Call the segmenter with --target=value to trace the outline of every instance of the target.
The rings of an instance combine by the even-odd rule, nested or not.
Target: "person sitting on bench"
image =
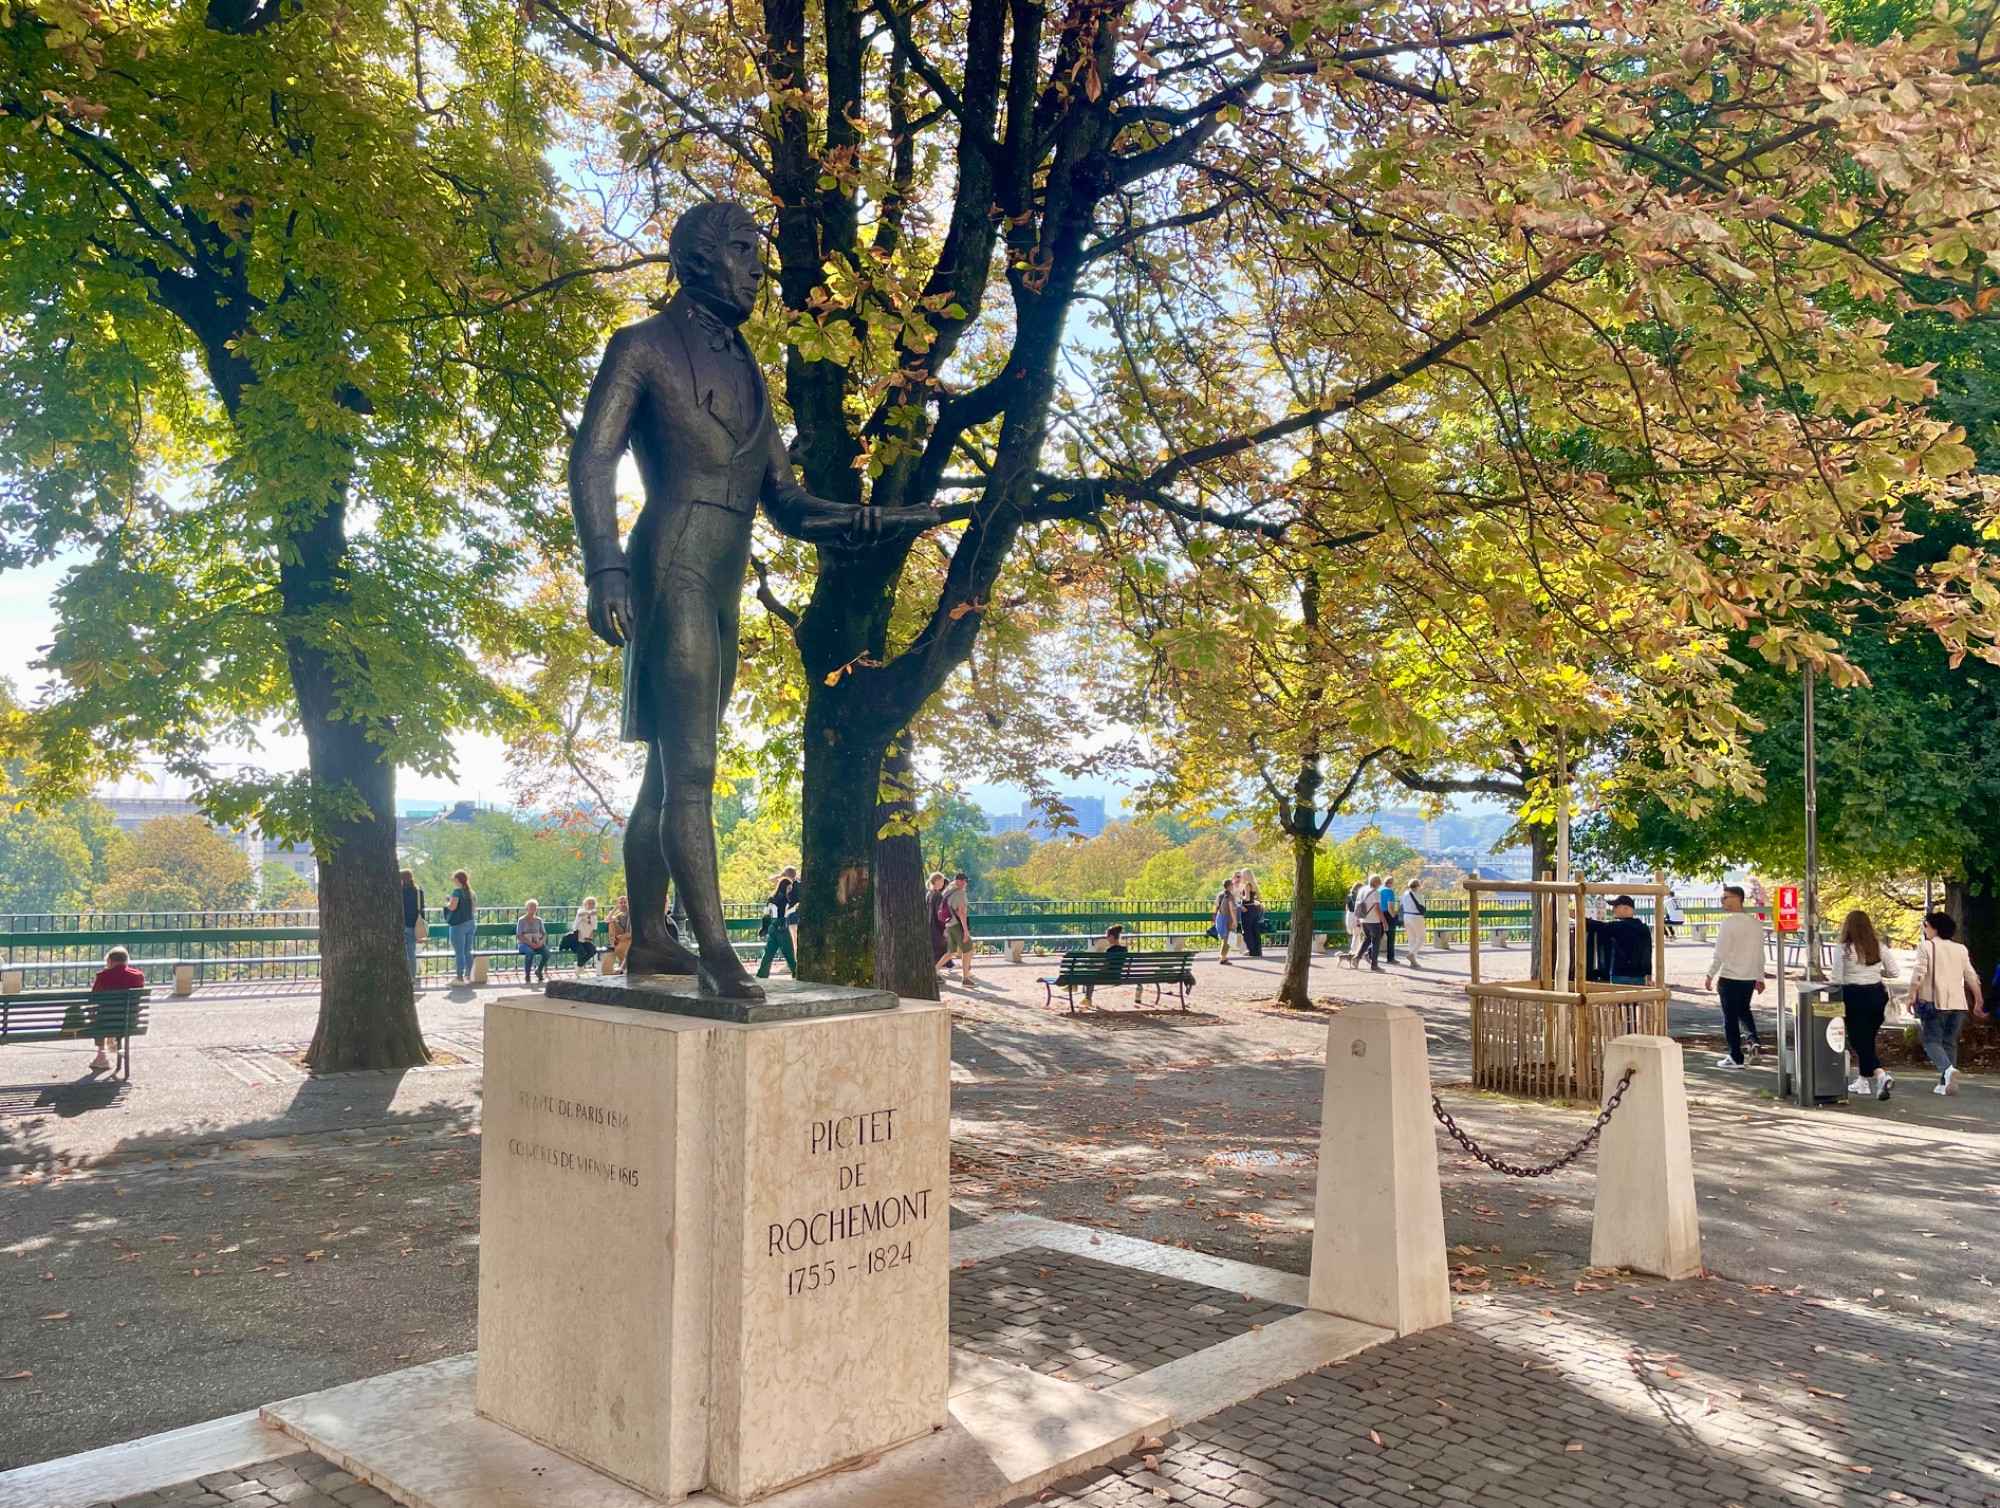
[[[123,948],[112,948],[106,955],[104,968],[96,974],[92,986],[92,991],[108,991],[141,988],[147,983],[142,972],[130,966],[128,952]],[[95,1037],[97,1053],[90,1067],[93,1072],[109,1071],[112,1065],[106,1051],[107,1042],[119,1040]]]
[[[1113,966],[1121,971],[1128,951],[1122,937],[1123,929],[1121,924],[1111,924],[1101,938],[1092,944],[1091,951],[1105,954],[1113,962]],[[1093,985],[1085,984],[1083,988],[1087,1006],[1093,1002]],[[1135,988],[1135,1004],[1139,1001],[1141,992]]]

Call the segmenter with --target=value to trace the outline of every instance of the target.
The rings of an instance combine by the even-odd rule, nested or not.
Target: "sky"
[[[12,682],[23,699],[31,701],[50,676],[33,666],[53,638],[55,617],[50,599],[71,562],[60,559],[38,566],[0,573],[0,676]],[[494,807],[512,804],[506,784],[505,745],[498,736],[468,731],[455,735],[456,778],[442,778],[401,771],[397,782],[398,804],[442,804],[467,798]],[[244,757],[272,770],[297,770],[305,765],[304,739],[272,730],[259,751],[246,751]],[[990,811],[1017,811],[1026,793],[1015,786],[975,784],[965,787],[973,802]],[[1108,814],[1115,814],[1129,793],[1127,787],[1099,779],[1065,784],[1065,794],[1103,797]],[[171,782],[153,782],[139,774],[103,791],[103,795],[183,795]]]

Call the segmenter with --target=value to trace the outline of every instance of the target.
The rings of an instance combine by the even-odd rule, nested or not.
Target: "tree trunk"
[[[940,999],[925,899],[925,878],[920,836],[915,827],[914,779],[907,735],[902,735],[883,760],[877,816],[874,881],[875,985],[907,999]]]
[[[1309,1008],[1312,1002],[1309,981],[1315,900],[1315,863],[1318,839],[1295,831],[1291,836],[1294,864],[1294,875],[1290,931],[1284,972],[1278,992],[1280,1004],[1302,1009]]]
[[[306,1064],[315,1073],[409,1068],[430,1061],[416,1017],[413,988],[403,944],[401,896],[396,864],[393,762],[343,702],[336,668],[312,637],[346,607],[345,485],[341,485],[317,515],[286,533],[279,571],[289,665],[304,733],[318,835],[321,1005]]]
[[[291,657],[314,792],[323,799],[358,796],[368,815],[330,823],[323,842],[318,844],[321,993],[319,1018],[306,1062],[314,1073],[410,1068],[430,1061],[417,1018],[403,939],[401,890],[397,874],[393,764],[354,722],[327,716],[333,682],[321,655],[294,642]]]
[[[888,736],[873,737],[868,718],[857,717],[841,698],[809,698],[805,721],[806,757],[803,761],[801,831],[804,858],[799,959],[802,978],[824,983],[872,987],[876,977],[874,867],[877,848],[879,781]]]

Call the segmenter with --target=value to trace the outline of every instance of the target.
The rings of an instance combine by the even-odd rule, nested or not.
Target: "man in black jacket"
[[[1619,895],[1612,900],[1613,919],[1605,922],[1589,921],[1587,933],[1605,967],[1610,983],[1642,986],[1651,982],[1653,947],[1651,927],[1636,918],[1634,899],[1628,895]]]

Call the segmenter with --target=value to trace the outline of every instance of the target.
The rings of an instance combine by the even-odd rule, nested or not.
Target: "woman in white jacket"
[[[1933,913],[1924,918],[1924,941],[1918,945],[1912,976],[1910,997],[1912,1013],[1918,1017],[1923,1048],[1941,1075],[1934,1094],[1957,1095],[1959,1071],[1956,1065],[1958,1041],[1970,1010],[1986,1015],[1979,979],[1965,947],[1955,941],[1956,921],[1946,913]]]
[[[1851,1096],[1872,1094],[1879,1100],[1888,1100],[1894,1078],[1882,1067],[1877,1052],[1877,1040],[1888,1006],[1887,980],[1900,977],[1893,955],[1883,946],[1868,914],[1858,909],[1849,912],[1839,932],[1840,956],[1836,977],[1842,989],[1847,1045],[1855,1056],[1859,1074],[1847,1087]]]

